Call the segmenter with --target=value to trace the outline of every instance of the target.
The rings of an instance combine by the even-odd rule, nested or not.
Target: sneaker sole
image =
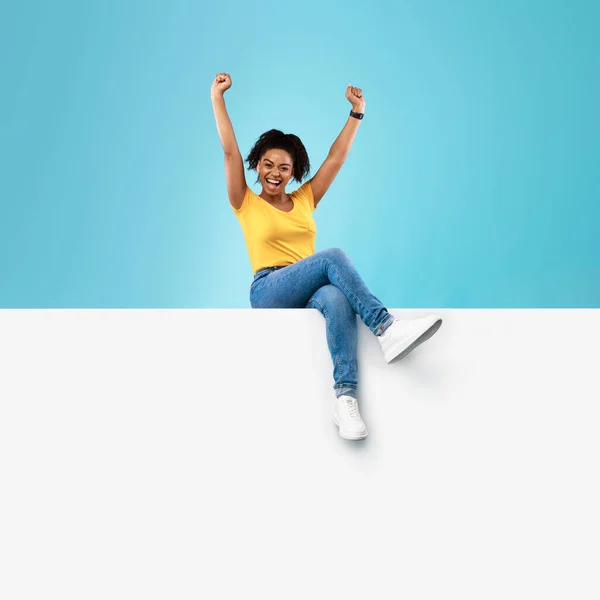
[[[442,319],[438,318],[428,329],[416,338],[409,338],[397,344],[389,349],[385,355],[385,360],[389,363],[400,360],[406,356],[419,345],[426,341],[434,335],[442,325]]]
[[[366,430],[363,434],[350,434],[342,430],[339,426],[339,422],[334,413],[333,420],[334,424],[339,427],[339,433],[341,437],[345,439],[354,441],[363,439],[367,437],[368,433]]]

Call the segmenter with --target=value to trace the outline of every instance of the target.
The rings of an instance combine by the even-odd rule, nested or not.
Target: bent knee
[[[331,284],[322,287],[319,291],[319,296],[322,300],[327,302],[329,304],[338,303],[342,301],[346,301],[346,297],[344,293],[337,287]]]
[[[334,247],[336,248],[331,248],[324,251],[329,259],[335,262],[351,262],[346,252],[340,248]]]
[[[347,308],[351,308],[348,300],[345,294],[336,286],[330,284],[322,287],[315,293],[311,299],[311,302],[319,303],[323,308],[339,311]]]

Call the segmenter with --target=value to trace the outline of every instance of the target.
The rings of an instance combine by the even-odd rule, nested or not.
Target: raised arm
[[[314,176],[310,181],[314,198],[315,207],[324,195],[337,175],[349,152],[361,122],[359,118],[349,116],[341,132],[331,147],[328,155],[322,165]],[[361,89],[349,85],[346,90],[346,97],[352,106],[352,112],[357,113],[364,114],[366,104]]]
[[[218,73],[211,87],[211,98],[218,132],[225,156],[225,172],[229,201],[234,208],[239,209],[242,204],[246,189],[246,184],[243,160],[235,136],[232,124],[226,109],[224,98],[224,92],[230,88],[232,84],[230,76],[225,73]]]

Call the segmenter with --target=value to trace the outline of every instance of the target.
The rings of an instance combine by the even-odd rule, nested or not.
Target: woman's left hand
[[[363,112],[366,105],[365,99],[362,94],[362,89],[348,85],[346,92],[346,97],[351,104],[353,112]]]

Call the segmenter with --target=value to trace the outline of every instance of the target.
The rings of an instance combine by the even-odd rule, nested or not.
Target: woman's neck
[[[271,194],[268,194],[263,190],[259,196],[268,202],[275,205],[285,205],[289,200],[289,196],[285,192],[285,190],[280,193],[275,195]]]

